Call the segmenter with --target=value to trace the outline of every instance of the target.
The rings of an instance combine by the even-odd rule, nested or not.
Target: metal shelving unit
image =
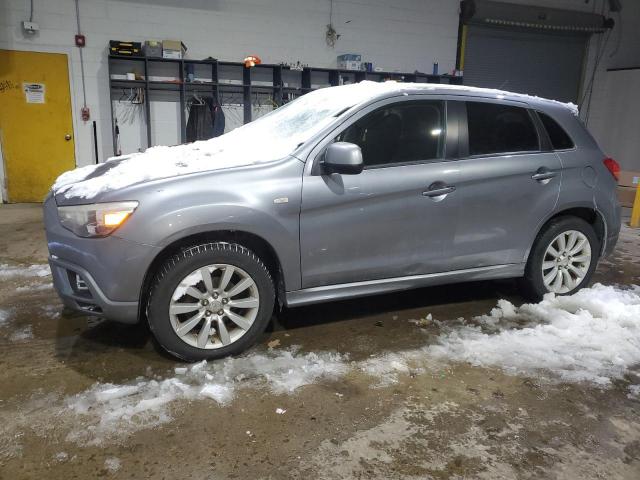
[[[448,75],[434,75],[417,72],[411,73],[387,72],[372,72],[310,67],[306,67],[302,70],[293,70],[286,66],[273,64],[260,64],[247,69],[243,63],[219,61],[214,59],[206,60],[174,59],[109,55],[108,62],[113,145],[114,155],[117,151],[113,102],[116,90],[131,88],[142,88],[144,92],[144,106],[147,147],[152,146],[150,100],[149,96],[151,92],[175,92],[179,93],[181,142],[186,142],[186,96],[193,91],[202,92],[217,98],[225,92],[241,94],[243,106],[243,123],[252,121],[252,94],[256,92],[270,94],[273,103],[279,106],[310,91],[327,86],[336,86],[340,84],[340,76],[356,82],[365,80],[382,81],[388,79],[406,82],[462,84],[462,78]],[[172,64],[177,70],[176,81],[159,81],[149,80],[154,68],[171,68]],[[195,69],[204,67],[210,77],[210,81],[202,82],[188,82],[186,69],[190,64]],[[132,64],[136,70],[141,70],[142,79],[130,80],[111,78],[119,71],[128,71]],[[223,71],[237,70],[241,72],[237,80],[241,83],[231,83],[232,78]],[[314,76],[323,78],[322,83],[313,83]],[[263,78],[260,84],[253,83],[257,76]],[[271,84],[266,86],[264,78],[268,78]]]

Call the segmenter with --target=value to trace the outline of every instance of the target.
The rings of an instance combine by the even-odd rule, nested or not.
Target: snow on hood
[[[52,188],[56,195],[63,193],[66,198],[90,198],[107,191],[119,189],[136,183],[186,174],[254,164],[283,158],[291,154],[302,143],[308,140],[331,122],[337,114],[351,107],[385,93],[408,90],[450,90],[479,93],[500,98],[507,95],[533,99],[531,96],[490,89],[451,85],[363,81],[359,83],[313,91],[257,120],[216,138],[177,146],[158,146],[149,148],[145,152],[110,158],[105,164],[85,166],[62,174],[56,181]],[[561,103],[567,107],[577,114],[575,105]]]

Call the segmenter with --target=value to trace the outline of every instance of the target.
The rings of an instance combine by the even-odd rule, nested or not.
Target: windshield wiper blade
[[[353,106],[349,106],[345,108],[344,108],[334,115],[334,118],[336,118],[338,117],[351,108]]]

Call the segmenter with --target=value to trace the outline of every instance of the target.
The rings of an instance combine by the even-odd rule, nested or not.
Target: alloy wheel
[[[575,230],[569,230],[559,234],[551,241],[544,254],[542,266],[543,283],[548,291],[559,294],[567,293],[575,289],[583,280],[587,274],[592,261],[591,246],[587,237],[582,232]]]
[[[260,302],[258,288],[253,278],[241,268],[227,264],[214,264],[201,267],[188,275],[180,282],[173,292],[169,306],[169,318],[174,331],[181,340],[194,347],[202,349],[215,349],[225,347],[235,342],[250,329],[258,313]]]

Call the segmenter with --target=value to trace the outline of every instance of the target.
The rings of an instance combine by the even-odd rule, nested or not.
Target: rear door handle
[[[451,193],[456,190],[455,186],[451,186],[449,185],[447,186],[434,188],[430,188],[422,193],[423,196],[430,197],[436,197],[444,195]]]
[[[542,181],[551,179],[557,176],[557,172],[539,169],[536,173],[532,175],[531,179],[538,181]]]

